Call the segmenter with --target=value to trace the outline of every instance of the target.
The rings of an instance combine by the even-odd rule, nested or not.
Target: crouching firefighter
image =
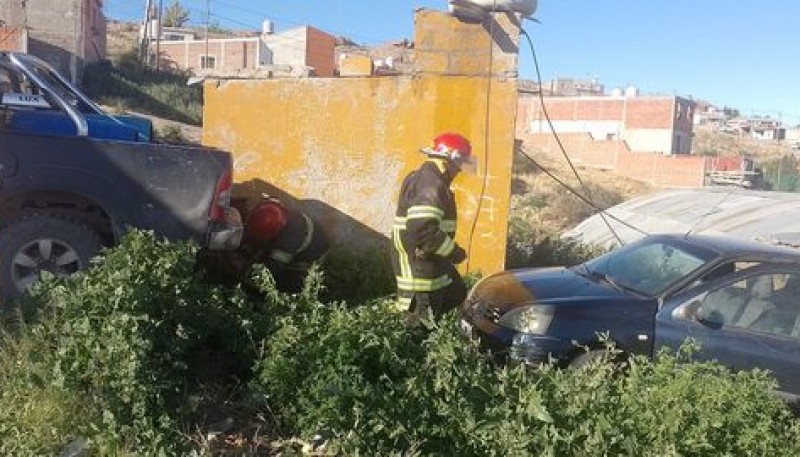
[[[392,237],[393,244],[392,261],[397,283],[398,307],[407,312],[408,324],[414,328],[430,318],[437,318],[460,305],[466,297],[467,289],[455,266],[466,259],[466,251],[455,242],[457,219],[456,201],[450,187],[455,177],[462,171],[474,173],[476,166],[469,141],[463,136],[453,133],[444,133],[434,139],[433,146],[422,150],[427,157],[424,163],[405,178],[400,191]]]
[[[276,198],[266,196],[251,210],[239,209],[246,216],[242,244],[235,252],[203,251],[199,252],[199,261],[206,273],[213,281],[231,286],[247,280],[253,264],[262,263],[269,269],[275,280],[278,289],[287,292],[298,292],[302,287],[306,276],[313,263],[322,260],[329,248],[329,241],[327,236],[318,224],[303,212],[290,209]],[[238,206],[244,206],[244,202],[239,202]]]
[[[255,263],[263,263],[271,272],[279,289],[290,292],[297,292],[301,290],[307,274],[314,262],[321,261],[329,249],[329,241],[326,234],[319,225],[305,213],[291,209],[275,198],[267,197],[258,204],[247,216],[243,236],[243,245],[250,251],[249,255]]]

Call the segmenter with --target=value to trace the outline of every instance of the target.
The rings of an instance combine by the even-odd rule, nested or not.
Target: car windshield
[[[594,275],[599,275],[618,287],[651,297],[659,295],[718,256],[717,253],[709,249],[704,249],[694,245],[673,240],[657,239],[645,239],[645,240],[622,247],[586,263],[585,267]]]

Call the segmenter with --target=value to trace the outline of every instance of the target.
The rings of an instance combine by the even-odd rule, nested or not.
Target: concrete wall
[[[55,0],[41,1],[3,0],[0,4],[0,16],[8,26],[28,28],[28,52],[46,60],[64,75],[76,82],[81,80],[84,65],[104,59],[106,54],[106,29],[105,18],[102,11],[102,0]]]
[[[598,168],[610,170],[617,174],[662,187],[702,187],[707,166],[707,157],[687,155],[666,155],[650,153],[632,152],[625,141],[598,141],[586,134],[576,134],[558,134],[561,142],[574,162]],[[547,155],[561,159],[563,155],[552,134],[519,134],[523,147],[530,153]]]
[[[106,20],[102,10],[103,4],[103,0],[85,0],[82,5],[83,19],[83,46],[82,56],[85,63],[92,63],[104,60],[106,56]]]
[[[264,36],[264,42],[268,46],[272,53],[273,59],[272,63],[276,65],[289,65],[297,69],[307,66],[306,59],[308,43],[307,36],[307,27],[298,27],[281,32],[278,34]]]
[[[665,129],[627,129],[624,136],[624,140],[632,151],[643,153],[670,154],[674,143],[672,131]]]
[[[505,249],[515,131],[517,47],[520,26],[513,16],[500,15],[484,24],[465,24],[441,12],[421,10],[416,13],[417,75],[409,76],[354,78],[210,82],[205,85],[204,143],[231,151],[236,159],[237,196],[251,196],[270,191],[301,205],[324,223],[337,243],[358,249],[378,245],[387,250],[398,190],[404,176],[424,161],[419,149],[430,144],[432,138],[443,131],[457,131],[472,139],[479,165],[479,176],[460,176],[454,184],[459,208],[458,242],[471,252],[465,270],[497,271],[504,268]]]
[[[157,46],[154,42],[151,46],[153,52],[160,48],[162,67],[187,70],[201,70],[201,57],[207,54],[215,59],[215,69],[220,70],[255,69],[260,63],[259,53],[263,45],[258,37],[252,38],[210,39],[207,46],[205,40],[179,41],[163,41]]]
[[[24,27],[25,15],[24,0],[0,0],[0,20],[2,20],[5,27]]]

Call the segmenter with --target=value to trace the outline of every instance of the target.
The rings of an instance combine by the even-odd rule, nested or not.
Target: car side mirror
[[[701,299],[696,299],[688,303],[680,306],[679,306],[672,311],[672,319],[692,320],[696,315],[702,303]]]
[[[723,325],[723,317],[720,312],[715,310],[711,312],[708,316],[696,316],[696,320],[703,325],[712,329],[716,330],[720,329]]]

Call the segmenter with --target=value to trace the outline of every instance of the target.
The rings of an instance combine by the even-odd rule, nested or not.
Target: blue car
[[[605,334],[625,354],[643,354],[651,356],[662,346],[679,348],[687,338],[692,338],[702,345],[695,358],[702,360],[715,360],[734,369],[760,368],[770,370],[778,381],[780,393],[795,399],[800,393],[800,250],[724,237],[669,235],[652,235],[574,267],[523,269],[503,272],[484,278],[474,286],[463,306],[460,324],[463,332],[478,339],[484,347],[500,355],[530,363],[553,360],[564,366],[579,365],[604,354],[604,347],[597,335]]]

